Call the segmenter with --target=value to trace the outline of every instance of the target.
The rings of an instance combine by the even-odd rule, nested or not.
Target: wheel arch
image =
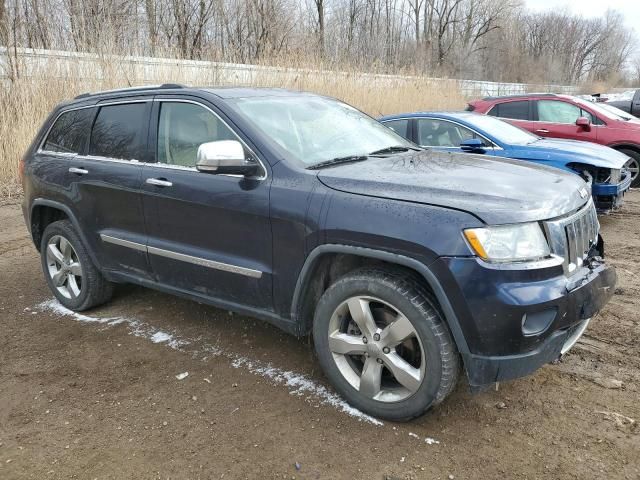
[[[99,265],[92,249],[79,222],[76,217],[68,206],[62,203],[51,200],[38,198],[33,201],[30,208],[29,221],[29,226],[32,239],[37,250],[40,251],[40,245],[44,231],[48,225],[56,221],[63,220],[69,220],[80,237],[88,253],[95,265]]]
[[[609,144],[608,146],[616,150],[621,150],[625,149],[633,151],[640,155],[640,145],[631,143],[617,143],[613,144]]]
[[[359,267],[377,265],[394,267],[414,274],[427,286],[438,302],[458,349],[461,354],[465,354],[469,352],[468,346],[456,314],[441,284],[433,272],[424,264],[413,258],[386,251],[354,246],[335,244],[325,244],[317,247],[308,255],[298,277],[295,288],[291,308],[291,317],[297,326],[300,335],[307,334],[311,329],[313,315],[312,311],[319,298],[333,280]]]

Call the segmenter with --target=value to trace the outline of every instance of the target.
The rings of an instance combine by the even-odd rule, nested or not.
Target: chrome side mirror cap
[[[259,167],[257,163],[246,158],[242,144],[235,140],[223,140],[219,141],[208,142],[200,145],[197,152],[196,169],[201,172],[213,174],[231,174],[249,176],[255,175],[258,171]]]

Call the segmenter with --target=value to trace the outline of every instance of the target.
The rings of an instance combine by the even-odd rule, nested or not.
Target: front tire
[[[418,282],[404,275],[381,269],[363,269],[351,273],[338,280],[325,291],[317,305],[314,319],[313,332],[315,348],[321,367],[338,392],[353,406],[375,417],[395,421],[406,421],[421,415],[431,407],[443,401],[453,390],[458,380],[460,365],[459,356],[449,331],[433,299]]]
[[[625,168],[630,169],[632,176],[632,180],[631,187],[636,188],[640,187],[640,153],[632,150],[624,149],[620,149],[620,152],[630,157],[629,161],[625,164]]]
[[[83,311],[106,302],[112,297],[113,289],[113,284],[105,279],[98,269],[94,266],[79,236],[69,220],[62,220],[51,223],[47,226],[42,236],[40,252],[43,271],[49,287],[56,298],[64,307],[76,311]]]

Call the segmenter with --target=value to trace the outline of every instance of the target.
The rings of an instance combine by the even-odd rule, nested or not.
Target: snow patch
[[[430,445],[434,444],[438,444],[440,443],[439,441],[434,439],[430,437],[426,437],[425,440],[426,443]]]
[[[41,310],[49,311],[60,316],[70,316],[76,320],[81,322],[92,323],[107,324],[114,321],[118,321],[119,324],[126,320],[120,317],[91,317],[68,309],[61,304],[56,299],[51,299],[40,304],[35,307]]]
[[[158,331],[150,337],[150,340],[154,343],[162,343],[167,342],[173,339],[171,335],[167,333],[162,331]]]
[[[259,361],[253,361],[243,357],[235,356],[232,362],[233,368],[245,368],[252,373],[260,375],[267,378],[276,384],[283,384],[288,387],[291,394],[300,396],[311,395],[315,397],[323,404],[329,405],[351,416],[379,426],[384,424],[382,422],[356,409],[325,387],[315,382],[306,375],[277,368]]]
[[[181,339],[176,339],[171,335],[163,331],[154,329],[136,320],[125,317],[95,317],[82,314],[66,308],[55,299],[52,299],[41,303],[35,307],[41,311],[48,311],[57,315],[70,317],[80,322],[87,323],[103,324],[109,327],[123,324],[127,325],[134,336],[150,339],[153,343],[165,343],[172,348],[178,350],[183,346],[187,345],[191,342]]]
[[[319,403],[331,406],[359,420],[368,422],[374,425],[382,426],[382,422],[364,413],[353,407],[332,391],[303,374],[274,367],[270,364],[255,360],[249,359],[208,344],[201,344],[193,355],[204,360],[210,357],[217,356],[223,356],[230,360],[233,368],[243,368],[256,375],[262,376],[274,383],[286,386],[292,395],[314,397]],[[95,317],[82,314],[68,309],[62,305],[55,299],[52,299],[35,306],[39,311],[48,311],[59,316],[71,317],[77,321],[85,323],[103,324],[109,327],[122,324],[126,324],[132,335],[150,340],[154,343],[163,344],[177,350],[183,350],[183,347],[197,342],[177,337],[161,330],[156,329],[137,320],[124,317]],[[176,375],[177,380],[181,380],[188,376],[188,372]]]

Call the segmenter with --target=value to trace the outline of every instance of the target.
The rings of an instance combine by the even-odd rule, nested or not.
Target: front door
[[[539,100],[535,102],[537,110],[537,114],[533,130],[534,133],[543,137],[569,139],[596,142],[596,130],[593,126],[594,120],[590,113],[571,103],[560,100]],[[581,126],[576,125],[576,120],[581,117],[586,117],[591,123],[591,127],[587,129]]]
[[[270,179],[265,168],[256,178],[199,172],[195,167],[198,147],[204,143],[220,140],[240,140],[231,129],[212,108],[198,102],[173,99],[158,99],[154,104],[150,148],[155,150],[156,163],[144,164],[142,173],[144,213],[147,225],[149,258],[157,282],[185,292],[228,302],[272,310],[272,241],[269,214],[269,195]],[[255,155],[245,146],[247,155]]]

